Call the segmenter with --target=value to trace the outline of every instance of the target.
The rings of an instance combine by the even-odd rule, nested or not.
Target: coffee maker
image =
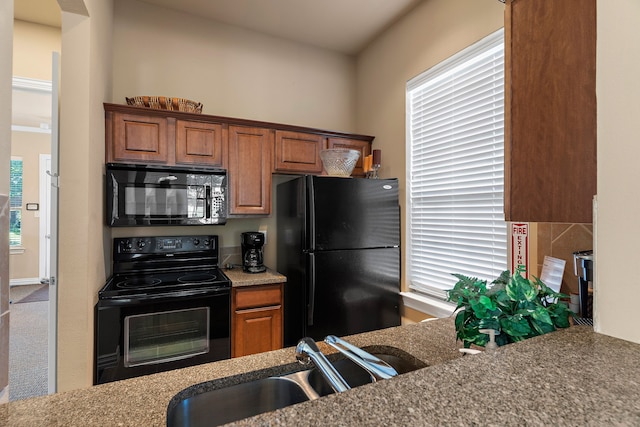
[[[263,249],[265,238],[264,234],[260,232],[243,232],[241,235],[241,245],[242,257],[243,271],[250,273],[258,273],[266,271],[266,268],[263,263],[264,261]]]

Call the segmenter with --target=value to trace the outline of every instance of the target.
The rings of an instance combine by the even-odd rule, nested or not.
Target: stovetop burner
[[[182,293],[192,291],[230,287],[229,279],[217,268],[208,268],[203,270],[191,269],[180,271],[160,271],[138,274],[119,274],[112,277],[99,293],[100,298],[105,299],[143,295],[149,295],[173,292]]]
[[[214,283],[218,276],[214,273],[190,273],[183,276],[178,277],[177,281],[181,283],[206,284],[209,283]]]
[[[114,286],[117,288],[125,289],[130,288],[135,288],[140,289],[144,288],[151,287],[158,285],[163,281],[159,279],[152,276],[150,277],[126,277],[122,278],[122,280],[117,282]]]

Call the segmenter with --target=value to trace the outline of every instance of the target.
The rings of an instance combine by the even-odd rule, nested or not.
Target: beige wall
[[[640,299],[640,286],[637,282],[635,268],[637,261],[636,256],[640,234],[636,225],[640,208],[638,185],[640,181],[640,168],[635,166],[636,160],[640,155],[640,145],[637,140],[640,133],[640,103],[640,87],[637,80],[640,75],[640,33],[636,30],[640,16],[640,3],[636,0],[620,0],[615,2],[597,0],[597,73],[598,123],[598,210],[594,223],[595,245],[595,275],[594,319],[596,331],[640,343],[640,311],[637,306]]]
[[[40,279],[39,270],[40,230],[40,211],[26,211],[26,203],[40,203],[40,154],[50,153],[50,134],[40,133],[18,132],[13,131],[11,145],[11,155],[23,159],[23,206],[21,226],[22,230],[22,246],[25,252],[12,254],[10,258],[10,279]]]
[[[93,361],[93,308],[97,298],[97,290],[106,281],[105,262],[105,247],[109,240],[103,218],[104,205],[103,186],[104,152],[104,110],[101,104],[111,96],[111,62],[112,4],[111,0],[84,0],[90,17],[63,11],[62,22],[60,148],[60,160],[58,308],[58,373],[57,386],[59,391],[85,387],[92,383]]]
[[[234,117],[351,132],[355,130],[355,59],[352,57],[264,35],[133,0],[115,0],[113,47],[113,94],[111,102],[124,104],[126,97],[138,95],[160,95],[181,97],[203,102],[203,114]],[[240,245],[240,232],[257,231],[262,226],[268,229],[268,243],[265,249],[265,265],[276,268],[275,205],[270,217],[247,219],[230,219],[225,226],[199,227],[125,228],[110,230],[112,238],[132,235],[219,234],[221,247],[236,247]]]
[[[51,81],[52,72],[52,52],[60,52],[61,34],[59,28],[36,24],[19,20],[14,20],[14,40],[13,63],[13,76]]]
[[[11,141],[11,155],[24,157],[23,206],[23,241],[24,253],[13,253],[10,258],[10,276],[12,280],[39,279],[39,211],[26,211],[24,203],[39,203],[39,153],[50,153],[50,135],[41,133],[12,132]],[[50,81],[52,77],[52,52],[60,52],[61,46],[61,36],[59,28],[36,24],[19,20],[13,20],[13,76],[33,79]]]
[[[358,59],[355,81],[349,69],[349,60],[319,50],[315,59],[308,48],[183,16],[174,36],[181,42],[157,34],[152,29],[171,32],[168,18],[175,17],[173,12],[158,12],[138,2],[117,2],[114,45],[113,89],[109,88],[109,52],[111,16],[108,6],[88,1],[93,19],[63,16],[63,87],[67,88],[62,127],[63,139],[67,145],[63,151],[61,211],[61,279],[60,335],[59,390],[90,385],[92,358],[92,311],[97,289],[105,281],[104,258],[111,235],[102,225],[101,187],[103,154],[102,100],[122,103],[125,96],[141,94],[162,94],[192,98],[205,103],[205,113],[235,116],[373,134],[377,136],[375,146],[383,150],[383,176],[404,176],[404,93],[406,80],[502,26],[503,6],[498,2],[432,0],[425,2],[366,49]],[[617,183],[638,182],[635,172],[618,167],[630,158],[619,159],[600,142],[599,147],[600,169],[599,190],[601,194],[598,235],[602,246],[612,254],[599,261],[598,279],[603,285],[597,305],[611,304],[608,311],[602,310],[601,330],[613,335],[632,337],[633,322],[624,323],[622,316],[631,309],[618,310],[621,292],[624,305],[638,299],[638,287],[629,283],[628,270],[619,265],[633,265],[634,235],[615,215],[631,215],[639,208],[634,204],[626,211],[621,208],[630,204],[614,191]],[[638,72],[637,57],[632,55],[630,69],[622,73],[624,86],[615,81],[623,67],[617,66],[609,73],[599,57],[599,114],[603,121],[598,137],[627,154],[633,144],[629,140],[639,133],[633,120],[636,97],[627,94]],[[635,0],[626,0],[614,8],[599,0],[599,28],[615,28],[613,35],[631,40],[638,39],[612,23],[638,14]],[[135,51],[145,59],[126,67],[127,62],[134,60],[129,48],[134,45],[145,46],[143,51]],[[324,80],[305,66],[310,61],[321,68],[326,65]],[[351,83],[357,88],[355,121],[351,104]],[[292,73],[298,66],[310,72],[310,81]],[[200,75],[197,60],[216,65]],[[290,76],[294,84],[283,87],[280,73]],[[616,90],[606,95],[600,89],[605,82]],[[318,104],[308,105],[308,97],[314,94],[319,97]],[[284,65],[276,66],[273,57],[279,51]],[[613,97],[625,100],[623,115]],[[599,33],[600,44],[616,42]],[[329,86],[338,88],[335,93],[322,94]],[[220,50],[207,50],[207,39]],[[187,79],[175,77],[185,74],[184,68],[192,72]],[[602,189],[604,184],[612,186],[609,195]],[[161,69],[142,66],[149,61]],[[264,88],[266,80],[278,90]],[[623,16],[612,16],[620,8]],[[315,86],[318,92],[307,94]],[[612,236],[603,239],[605,231]]]
[[[136,0],[116,0],[114,32],[113,103],[124,103],[127,96],[142,95],[161,95],[187,98],[203,102],[203,113],[331,129],[349,132],[354,129],[354,59],[344,55],[244,30],[198,17],[152,6]]]
[[[406,126],[405,109],[406,82],[412,78],[503,26],[504,5],[497,1],[459,0],[429,0],[421,3],[408,15],[390,28],[359,55],[357,61],[356,88],[357,132],[375,135],[374,148],[382,149],[382,166],[380,171],[381,177],[398,177],[400,181],[400,197],[401,211],[405,213],[406,169],[405,130]],[[406,219],[402,217],[403,229],[402,241],[407,241],[404,224]],[[403,282],[406,278],[403,253]],[[403,291],[407,285],[403,283]]]

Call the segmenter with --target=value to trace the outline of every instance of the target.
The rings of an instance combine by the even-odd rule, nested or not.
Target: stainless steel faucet
[[[313,339],[306,337],[300,340],[296,347],[296,359],[303,364],[309,364],[311,360],[317,368],[328,382],[335,392],[341,392],[351,389],[349,385],[339,373],[320,351]]]
[[[329,335],[323,341],[339,351],[355,363],[367,371],[373,377],[374,381],[381,379],[388,379],[398,375],[397,371],[391,366],[377,357],[341,339],[333,335]]]

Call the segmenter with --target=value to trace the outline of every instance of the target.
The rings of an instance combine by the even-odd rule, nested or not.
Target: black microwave
[[[227,217],[227,170],[187,167],[109,163],[106,166],[106,220],[108,226],[153,226],[176,225],[208,225],[225,224]]]

